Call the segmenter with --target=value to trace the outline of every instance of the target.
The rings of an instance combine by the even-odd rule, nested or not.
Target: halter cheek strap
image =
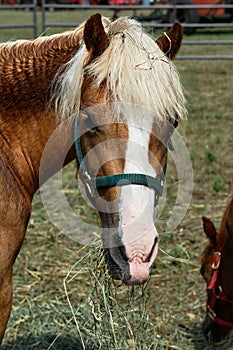
[[[76,157],[80,168],[79,169],[81,176],[82,180],[86,187],[90,196],[94,198],[95,191],[96,189],[105,187],[122,186],[128,185],[130,184],[143,185],[149,188],[152,188],[155,192],[155,203],[157,202],[160,196],[162,196],[163,191],[164,179],[164,174],[158,179],[145,174],[137,173],[116,174],[103,176],[91,177],[86,166],[83,155],[80,137],[80,130],[79,121],[76,117],[74,127],[74,136],[76,153]]]
[[[220,300],[226,303],[233,305],[233,300],[228,298],[227,296],[222,289],[221,285],[220,284],[220,269],[221,257],[221,253],[221,251],[214,252],[214,257],[212,265],[212,268],[213,272],[211,280],[207,288],[207,291],[212,291],[212,293],[211,298],[207,300],[207,313],[212,320],[219,325],[226,328],[233,328],[233,322],[231,322],[224,320],[216,315],[215,308],[217,301]]]

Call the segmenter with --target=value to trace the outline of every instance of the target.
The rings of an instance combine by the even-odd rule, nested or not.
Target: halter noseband
[[[78,119],[76,117],[74,127],[74,136],[75,142],[76,158],[78,162],[79,166],[79,170],[82,179],[91,197],[94,197],[95,191],[96,189],[105,187],[122,186],[132,184],[143,185],[149,188],[152,188],[155,192],[155,203],[157,202],[160,196],[162,196],[163,191],[164,179],[164,174],[158,179],[145,174],[137,173],[116,174],[103,176],[91,177],[86,166],[83,155],[80,137],[80,128]]]
[[[226,303],[233,305],[233,300],[229,299],[222,289],[221,285],[220,284],[220,269],[221,257],[221,253],[220,251],[216,251],[215,253],[214,251],[214,257],[212,265],[213,274],[210,283],[207,288],[207,291],[212,291],[212,295],[209,301],[207,298],[207,313],[212,320],[219,325],[224,327],[227,328],[233,328],[233,322],[226,321],[216,315],[215,308],[218,299]]]

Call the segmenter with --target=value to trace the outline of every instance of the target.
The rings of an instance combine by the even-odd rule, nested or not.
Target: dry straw
[[[100,246],[96,247],[83,246],[78,254],[83,256],[70,268],[64,280],[64,287],[66,296],[72,315],[72,317],[69,322],[73,321],[77,330],[82,346],[79,350],[95,350],[99,349],[110,350],[168,350],[172,349],[185,350],[181,345],[163,339],[163,335],[156,333],[157,325],[150,320],[150,315],[147,309],[148,293],[148,285],[133,287],[127,286],[118,281],[114,281],[109,275],[104,258],[104,253]],[[186,330],[183,336],[192,338],[193,349],[198,350],[233,350],[232,339],[229,339],[219,344],[215,344],[207,343],[202,334],[201,327]],[[87,281],[88,286],[85,290],[85,295],[79,292],[77,287],[75,292],[74,284],[77,286],[82,285],[84,277]],[[182,332],[177,324],[177,331]]]
[[[127,350],[142,349],[156,349],[159,341],[153,325],[150,321],[146,306],[148,297],[146,293],[147,285],[136,287],[127,286],[115,281],[109,276],[104,258],[104,254],[102,248],[84,246],[82,250],[83,257],[70,268],[64,281],[64,287],[69,306],[82,344],[82,349],[122,349]],[[70,294],[70,290],[73,290],[72,284],[75,282],[77,286],[84,276],[89,276],[90,284],[84,300],[82,294],[82,300],[76,308],[75,304],[78,300],[74,301],[74,296]],[[79,295],[75,296],[79,299]],[[85,321],[83,316],[85,314]]]

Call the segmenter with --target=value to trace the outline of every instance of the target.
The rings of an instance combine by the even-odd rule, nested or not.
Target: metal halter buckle
[[[88,191],[90,196],[92,197],[94,196],[94,192],[93,188],[90,183],[91,179],[91,177],[88,173],[87,170],[84,170],[83,173],[83,181]]]
[[[214,252],[214,257],[212,265],[212,269],[215,270],[217,270],[219,267],[221,260],[221,252]]]
[[[221,286],[220,285],[216,285],[218,286],[215,286],[213,290],[217,298],[218,299],[219,299],[221,294],[223,291]]]
[[[210,318],[214,321],[215,317],[216,319],[216,314],[212,308],[208,305],[207,306],[207,312]]]

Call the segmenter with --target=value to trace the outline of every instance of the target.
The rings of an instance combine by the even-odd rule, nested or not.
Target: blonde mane
[[[105,18],[101,18],[109,39],[109,44],[103,54],[88,65],[89,55],[84,44],[82,45],[77,53],[66,66],[61,75],[57,77],[55,85],[56,90],[54,97],[56,106],[58,113],[61,118],[66,118],[79,111],[81,95],[81,88],[84,77],[84,71],[92,75],[95,80],[97,89],[105,81],[107,85],[107,91],[110,95],[113,102],[125,102],[142,106],[154,111],[155,117],[159,120],[163,120],[168,117],[178,117],[182,118],[186,113],[185,106],[185,99],[177,71],[174,65],[160,49],[156,42],[150,36],[143,32],[142,26],[134,20],[126,18],[120,18],[113,22]]]

